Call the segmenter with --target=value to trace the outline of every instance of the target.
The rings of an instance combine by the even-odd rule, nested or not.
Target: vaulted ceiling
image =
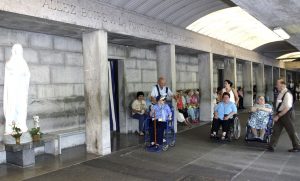
[[[235,5],[231,1],[227,0],[98,0],[96,1],[108,4],[127,10],[132,11],[157,19],[161,20],[165,22],[173,24],[180,27],[184,28],[200,18],[215,11],[230,7]]]
[[[283,41],[270,43],[257,48],[254,50],[273,58],[283,54],[295,51],[300,48],[300,10],[300,0],[288,0],[284,1],[276,0],[221,0],[94,0],[100,3],[110,4],[109,5],[137,13],[172,24],[179,27],[185,28],[197,20],[213,12],[238,5],[260,21],[269,28],[272,29],[279,26],[285,29],[292,37],[287,42]]]

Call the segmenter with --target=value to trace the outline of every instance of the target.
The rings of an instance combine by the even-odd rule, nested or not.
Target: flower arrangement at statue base
[[[40,132],[39,121],[39,116],[33,116],[34,124],[35,127],[33,128],[29,131],[31,135],[33,141],[36,142],[40,140],[42,133]]]
[[[16,142],[16,144],[20,144],[20,138],[22,135],[22,131],[16,124],[14,120],[12,123],[12,131],[11,136],[13,136],[15,138]]]
[[[36,142],[40,140],[41,136],[40,127],[36,127],[38,128],[33,128],[29,131],[32,138],[32,141]]]

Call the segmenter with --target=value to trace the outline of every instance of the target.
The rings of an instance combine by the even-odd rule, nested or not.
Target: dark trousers
[[[212,125],[212,132],[216,132],[218,135],[218,131],[221,125],[222,125],[222,131],[227,133],[229,130],[230,122],[232,121],[231,119],[227,120],[215,119],[214,117]]]
[[[137,114],[137,113],[132,116],[132,117],[139,120],[139,129],[140,133],[142,131],[144,131],[144,123],[147,117],[147,115],[145,114],[140,115],[142,114]]]
[[[299,100],[300,99],[299,94],[300,96],[300,92],[296,92],[296,99]]]
[[[155,142],[155,135],[156,137],[156,143],[160,145],[164,144],[163,143],[163,141],[164,131],[167,125],[167,123],[165,122],[160,122],[156,120],[153,121],[151,120],[149,124],[150,140],[150,142]],[[154,121],[156,122],[156,128],[154,126]],[[156,129],[156,133],[155,132]]]
[[[278,121],[274,123],[273,128],[273,133],[271,137],[270,146],[274,148],[277,144],[283,128],[285,128],[286,132],[288,133],[289,137],[292,142],[293,148],[300,148],[300,144],[299,139],[296,132],[293,122],[295,119],[295,114],[294,110],[291,110],[286,113],[286,114],[281,117],[280,117]]]
[[[239,109],[243,109],[244,108],[243,103],[243,97],[241,96],[239,96],[239,103],[238,107]]]
[[[184,118],[188,118],[188,113],[186,109],[178,109],[179,112],[183,114]]]

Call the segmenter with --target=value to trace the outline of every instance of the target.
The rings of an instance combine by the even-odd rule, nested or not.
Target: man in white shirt
[[[171,90],[171,89],[166,86],[166,79],[164,77],[160,77],[158,80],[157,85],[154,85],[152,88],[151,95],[151,99],[152,103],[156,103],[156,97],[161,96],[167,97],[167,100],[170,100],[170,98],[174,98],[175,100],[175,97]]]
[[[276,114],[273,118],[274,124],[273,128],[273,132],[270,143],[268,148],[268,152],[269,151],[273,152],[279,139],[281,133],[283,128],[285,128],[287,133],[288,133],[289,137],[292,142],[293,148],[287,151],[292,152],[299,152],[300,150],[300,142],[296,132],[295,127],[293,123],[295,120],[295,113],[293,109],[293,97],[286,87],[286,83],[283,79],[279,79],[276,86],[279,92],[279,94],[276,101]]]

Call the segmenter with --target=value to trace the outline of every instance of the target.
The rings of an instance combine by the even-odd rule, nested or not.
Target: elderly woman
[[[144,135],[143,130],[144,132],[144,123],[147,117],[147,111],[146,113],[147,108],[146,103],[144,99],[144,93],[142,92],[137,92],[137,95],[135,100],[133,101],[132,106],[132,117],[139,120],[139,135],[142,136]]]
[[[269,120],[269,115],[272,111],[272,106],[268,104],[265,103],[265,100],[263,96],[259,96],[257,100],[257,102],[251,109],[252,114],[249,121],[249,125],[251,128],[252,133],[255,139],[256,138],[263,140],[264,139],[265,131],[266,128]],[[260,134],[259,137],[258,137],[258,133],[257,131],[258,129]]]

